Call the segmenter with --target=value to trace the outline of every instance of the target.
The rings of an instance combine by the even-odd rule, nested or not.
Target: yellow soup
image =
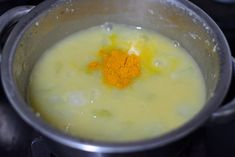
[[[156,137],[168,132],[184,124],[197,114],[203,106],[205,102],[205,87],[203,78],[198,66],[189,54],[177,43],[155,32],[129,26],[114,24],[105,24],[103,25],[90,28],[76,33],[59,42],[45,52],[33,69],[30,80],[28,91],[28,100],[38,115],[55,127],[71,135],[93,140],[118,142],[133,141]]]

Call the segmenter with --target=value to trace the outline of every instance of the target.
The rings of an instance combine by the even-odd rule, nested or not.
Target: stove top
[[[0,156],[9,157],[59,157],[59,154],[54,154],[48,149],[47,144],[43,137],[38,133],[22,121],[14,111],[14,110],[7,105],[8,103],[0,84]],[[177,153],[174,157],[235,157],[235,121],[226,124],[222,124],[217,126],[204,126],[193,133],[190,137],[185,145]],[[194,0],[190,0],[197,5],[210,15],[216,22],[220,27],[224,33],[229,43],[232,52],[235,57],[235,20],[233,19],[235,16],[235,0]],[[36,5],[43,0],[0,0],[0,15],[11,8],[20,5]],[[231,89],[225,101],[227,101],[234,97],[235,89]],[[150,156],[154,156],[154,151],[150,153],[143,155],[147,157]],[[226,3],[222,2],[226,1]]]

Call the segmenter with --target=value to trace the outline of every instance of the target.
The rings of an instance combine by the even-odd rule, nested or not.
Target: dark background
[[[216,126],[205,127],[198,129],[195,134],[196,138],[192,143],[196,143],[196,146],[191,148],[190,151],[195,152],[196,155],[187,155],[184,157],[235,157],[235,122],[233,121],[229,123]],[[222,30],[224,33],[228,41],[233,55],[235,56],[235,3],[226,3],[216,2],[212,0],[190,0],[194,3],[201,8],[212,17]],[[0,0],[0,15],[7,10],[15,6],[22,5],[37,5],[42,0]],[[29,131],[21,130],[19,126],[17,129],[17,125],[26,125],[20,121],[12,128],[16,133],[21,134],[22,139],[25,139],[21,145],[20,149],[30,149],[31,136],[33,136],[33,132],[29,127]],[[19,153],[14,156],[21,156],[18,150],[14,148],[15,147],[10,145],[6,147],[3,144],[5,143],[1,143],[6,136],[5,134],[1,132],[4,128],[3,123],[1,123],[4,119],[4,117],[0,115],[0,153],[0,157],[6,157],[2,152],[15,152]],[[5,106],[7,103],[7,101],[2,90],[0,88],[0,102],[5,102]],[[231,88],[230,93],[227,99],[228,100],[235,96],[235,90]],[[8,112],[8,109],[4,109],[1,113],[1,107],[2,103],[0,103],[0,114],[4,111],[4,112]],[[10,114],[15,114],[14,111],[9,110]]]

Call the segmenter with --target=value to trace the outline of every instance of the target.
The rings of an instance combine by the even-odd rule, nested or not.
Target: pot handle
[[[235,120],[235,96],[233,95],[231,96],[233,96],[232,100],[231,100],[225,104],[214,113],[213,113],[209,119],[208,123],[207,123],[208,125],[223,124],[228,122],[232,122],[230,121]],[[235,82],[235,58],[232,58],[233,68],[233,75],[232,82],[230,88],[230,90],[234,90]]]
[[[35,7],[33,6],[19,6],[14,8],[13,8],[9,10],[2,15],[0,17],[0,63],[1,61],[1,53],[4,46],[4,44],[10,32],[16,23],[19,21],[21,17],[25,15]]]

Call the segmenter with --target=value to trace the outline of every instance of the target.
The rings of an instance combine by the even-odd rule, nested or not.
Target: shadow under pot
[[[172,156],[170,152],[179,151],[179,144],[186,140],[188,135],[201,126],[209,123],[213,125],[220,122],[225,122],[233,119],[235,108],[235,101],[233,100],[227,104],[222,105],[222,102],[228,91],[232,77],[234,60],[233,60],[226,40],[222,32],[211,18],[199,8],[190,2],[185,0],[174,1],[148,0],[144,1],[138,0],[121,0],[117,1],[101,0],[94,1],[88,0],[84,0],[60,1],[52,0],[50,1],[45,1],[35,7],[27,6],[18,7],[8,11],[0,17],[0,36],[3,36],[7,29],[16,23],[6,42],[2,51],[1,70],[1,74],[4,90],[11,104],[16,111],[25,121],[48,139],[49,146],[53,149],[55,153],[68,157],[77,155],[88,156],[137,156],[135,155],[144,156],[143,152],[150,151],[154,151],[155,155]],[[35,64],[45,51],[53,45],[72,34],[81,30],[94,26],[101,25],[107,22],[141,27],[142,28],[155,31],[180,44],[189,53],[199,66],[205,82],[206,90],[206,102],[202,109],[190,120],[183,125],[161,136],[134,142],[102,142],[71,136],[54,128],[37,116],[27,101],[27,91],[30,75]]]

